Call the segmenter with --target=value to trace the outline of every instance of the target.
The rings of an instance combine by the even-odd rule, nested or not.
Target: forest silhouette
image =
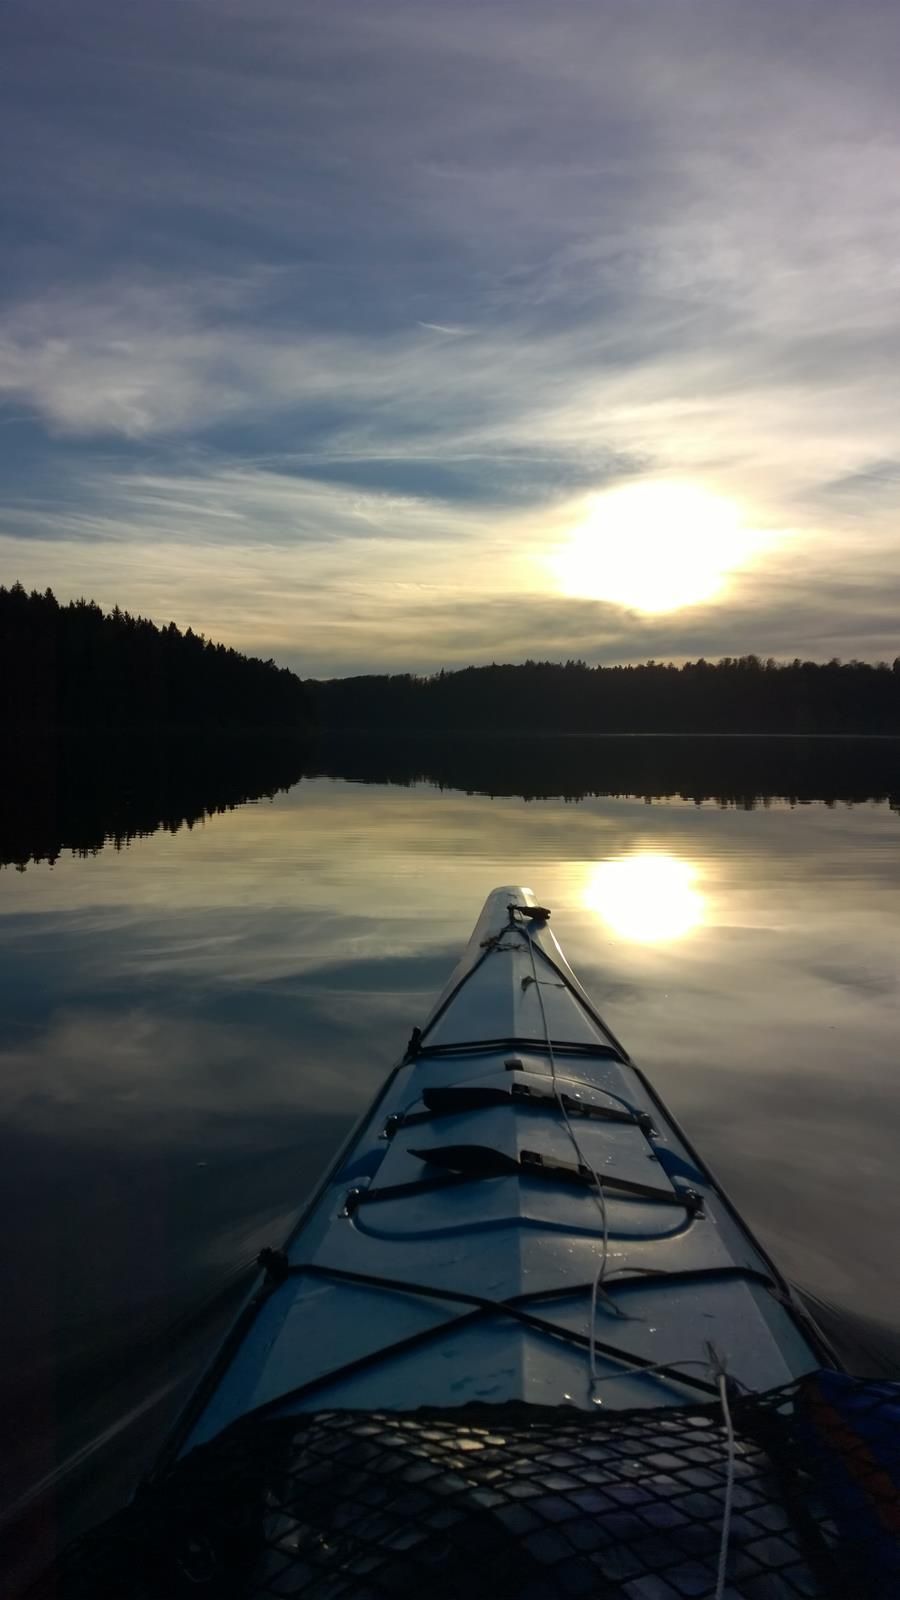
[[[42,594],[17,585],[0,589],[0,727],[29,730],[168,729],[299,730],[309,726],[309,698],[298,676],[270,661],[246,656],[169,622],[165,628],[117,608],[107,614],[94,602],[81,599],[61,606],[49,588]]]
[[[60,605],[51,591],[29,594],[18,584],[0,590],[0,730],[7,781],[0,788],[0,863],[21,868],[36,860],[55,861],[63,850],[92,855],[108,844],[116,849],[162,828],[174,832],[241,804],[290,788],[301,776],[308,753],[311,713],[308,695],[297,675],[270,662],[248,657],[170,624],[165,628],[117,609],[106,615],[92,600]]]
[[[591,666],[582,661],[528,661],[520,665],[494,664],[420,677],[407,674],[358,676],[308,684],[318,724],[336,730],[521,733],[768,734],[900,734],[900,657],[888,663],[791,661],[785,664],[751,655],[711,662],[702,659],[679,665],[651,662],[637,665]]]
[[[313,721],[328,732],[467,734],[577,733],[712,734],[900,734],[900,657],[889,663],[761,659],[754,655],[673,664],[652,661],[634,665],[592,666],[580,660],[475,666],[428,675],[376,674],[304,682],[290,670],[211,641],[171,623],[163,627],[117,608],[107,614],[94,602],[81,599],[61,606],[49,589],[42,594],[17,585],[0,589],[0,727],[33,729],[183,728],[305,731]]]

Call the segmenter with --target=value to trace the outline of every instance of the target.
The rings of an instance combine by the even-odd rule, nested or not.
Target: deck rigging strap
[[[520,1161],[479,1145],[454,1147],[438,1147],[430,1151],[411,1150],[407,1152],[432,1165],[447,1168],[444,1176],[388,1185],[350,1188],[345,1195],[342,1215],[351,1218],[361,1206],[408,1198],[454,1186],[514,1176],[569,1182],[593,1192],[593,1180],[572,1163],[545,1162],[539,1152],[522,1151]],[[702,1195],[689,1188],[667,1190],[618,1178],[604,1177],[604,1186],[618,1197],[647,1201],[683,1209],[691,1218],[702,1214]],[[459,1151],[467,1151],[467,1157],[460,1158]],[[461,1162],[457,1168],[451,1164],[457,1160]]]
[[[423,1286],[406,1279],[386,1279],[378,1275],[361,1273],[316,1262],[291,1262],[283,1249],[266,1247],[257,1255],[256,1264],[265,1271],[268,1283],[276,1288],[290,1277],[301,1277],[308,1274],[330,1277],[351,1282],[359,1281],[375,1286],[384,1285],[434,1297],[453,1300],[466,1297],[469,1292],[427,1285]],[[715,1265],[669,1269],[649,1266],[615,1270],[609,1277],[615,1276],[617,1290],[663,1278],[667,1285],[734,1279],[759,1284],[781,1303],[786,1303],[779,1283],[766,1273],[745,1265]],[[522,1302],[551,1300],[581,1294],[590,1289],[590,1283],[567,1283],[529,1291],[516,1299]]]
[[[491,1147],[461,1144],[453,1146],[440,1146],[429,1149],[407,1149],[409,1154],[431,1165],[447,1169],[453,1174],[474,1179],[484,1179],[518,1175],[572,1184],[593,1190],[596,1181],[593,1168],[582,1160],[577,1164],[546,1157],[539,1151],[522,1148],[518,1159]],[[702,1206],[702,1196],[693,1189],[664,1188],[604,1173],[603,1186],[618,1195],[684,1208],[691,1216],[698,1215]],[[363,1190],[360,1196],[361,1201],[374,1192]],[[384,1196],[387,1190],[373,1191]]]
[[[462,1290],[428,1285],[314,1263],[289,1264],[280,1252],[267,1251],[264,1264],[279,1284],[289,1277],[310,1276],[446,1301],[475,1308],[473,1316],[497,1314],[510,1318],[530,1328],[587,1349],[589,1342],[588,1336],[536,1315],[526,1309],[528,1302],[568,1298],[584,1291],[589,1286],[567,1285],[499,1300]],[[436,1336],[471,1319],[467,1316],[450,1320],[367,1354],[266,1403],[257,1410],[267,1412],[310,1391],[321,1388],[359,1368],[373,1364],[416,1342]],[[652,1371],[701,1393],[716,1395],[716,1385],[679,1371],[680,1364],[658,1364],[629,1350],[594,1339],[594,1350],[636,1372]],[[271,1258],[281,1256],[281,1261],[273,1264]]]
[[[495,1055],[502,1050],[523,1050],[530,1053],[547,1055],[546,1037],[518,1035],[505,1035],[492,1038],[482,1037],[436,1045],[408,1045],[404,1059],[406,1063],[461,1056]],[[610,1045],[589,1041],[555,1041],[552,1048],[559,1059],[578,1057],[592,1061],[609,1060],[631,1065],[621,1053]],[[421,1030],[414,1029],[413,1034],[421,1036]]]
[[[557,1108],[560,1100],[570,1116],[636,1126],[648,1138],[656,1133],[651,1116],[645,1112],[589,1103],[567,1094],[547,1094],[526,1084],[514,1083],[510,1089],[489,1085],[441,1085],[424,1088],[421,1097],[426,1110],[394,1113],[385,1120],[384,1137],[391,1138],[400,1128],[424,1123],[443,1116],[461,1114],[497,1106],[513,1106],[530,1110],[544,1111]]]

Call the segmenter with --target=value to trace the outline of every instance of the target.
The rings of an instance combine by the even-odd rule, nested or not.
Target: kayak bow
[[[599,1594],[611,1600],[848,1600],[881,1600],[900,1591],[900,1385],[848,1377],[655,1092],[583,992],[528,890],[494,890],[452,980],[308,1204],[285,1247],[261,1252],[263,1276],[133,1504],[69,1549],[35,1600],[167,1600],[202,1589],[210,1600],[390,1600],[425,1593],[433,1600],[560,1600]]]
[[[715,1397],[723,1373],[736,1393],[770,1391],[834,1361],[817,1330],[650,1085],[595,1008],[572,972],[530,890],[505,886],[491,892],[460,963],[429,1016],[316,1191],[283,1249],[263,1252],[264,1276],[176,1429],[167,1460],[213,1438],[239,1418],[349,1409],[384,1412],[485,1402],[630,1409],[681,1406],[692,1396]]]

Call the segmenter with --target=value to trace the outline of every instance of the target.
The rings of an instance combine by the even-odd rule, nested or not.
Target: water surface
[[[364,1108],[448,973],[487,893],[496,883],[527,883],[553,911],[553,926],[576,970],[788,1276],[859,1330],[861,1348],[890,1357],[900,1319],[900,1285],[893,1270],[899,1209],[897,1060],[900,928],[900,818],[881,786],[847,782],[854,804],[773,798],[756,803],[743,778],[734,804],[646,796],[609,749],[589,794],[553,798],[553,761],[529,768],[538,798],[464,791],[473,770],[441,769],[441,789],[400,764],[400,784],[311,775],[272,797],[110,848],[0,871],[0,1187],[4,1204],[2,1395],[9,1440],[0,1504],[31,1505],[33,1547],[92,1518],[124,1492],[239,1294],[255,1251],[278,1238],[352,1119]]]

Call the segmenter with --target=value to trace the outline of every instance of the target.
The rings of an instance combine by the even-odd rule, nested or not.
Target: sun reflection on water
[[[679,939],[703,923],[706,915],[706,896],[696,887],[697,870],[690,862],[669,854],[649,850],[591,866],[582,895],[583,903],[603,920],[613,932],[625,939],[645,943]]]

